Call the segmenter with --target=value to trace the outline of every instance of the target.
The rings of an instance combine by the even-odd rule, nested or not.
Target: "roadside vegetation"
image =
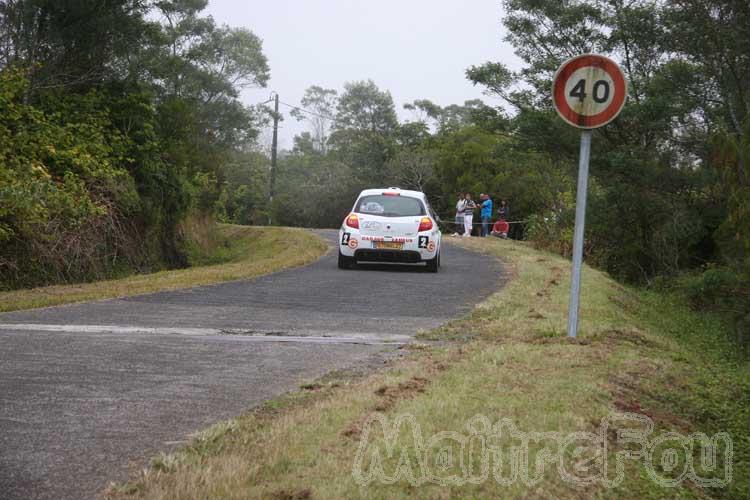
[[[750,395],[750,370],[733,347],[730,326],[722,316],[691,311],[681,297],[623,286],[601,272],[586,266],[583,279],[580,337],[572,342],[564,337],[568,297],[569,263],[565,259],[518,242],[474,239],[457,243],[504,259],[513,280],[464,318],[422,335],[422,342],[407,347],[409,355],[388,365],[384,370],[358,377],[338,373],[303,385],[299,391],[269,402],[258,409],[197,434],[189,445],[154,459],[150,468],[127,483],[109,488],[110,498],[355,498],[449,498],[610,497],[614,493],[623,498],[693,497],[746,498],[750,493]],[[416,446],[409,426],[400,427],[392,456],[388,454],[382,430],[377,424],[366,434],[371,417],[379,415],[392,420],[400,415],[414,415],[425,441],[440,431],[468,432],[466,425],[477,415],[485,415],[492,424],[506,417],[521,431],[598,432],[602,419],[614,412],[646,415],[655,423],[654,435],[671,430],[680,434],[729,432],[734,444],[733,481],[725,488],[704,490],[687,481],[676,488],[663,488],[650,480],[640,460],[626,461],[624,480],[613,491],[596,484],[577,489],[564,481],[551,465],[536,484],[528,486],[519,480],[503,487],[491,477],[477,484],[412,486],[402,477],[391,484],[357,485],[352,475],[361,439],[368,438],[363,472],[371,471],[370,452],[379,449],[385,475],[395,475],[403,446],[416,472]],[[442,478],[461,473],[458,446],[448,440],[440,443],[452,448],[454,463],[441,470],[436,448],[427,456],[429,469]],[[619,448],[614,431],[607,432],[611,464]],[[496,444],[510,447],[515,442],[504,434]],[[478,471],[478,457],[475,453],[470,470]],[[726,449],[720,448],[717,460],[722,463]],[[704,477],[721,477],[721,473],[704,473]],[[531,457],[540,451],[532,446]]]
[[[215,220],[216,206],[228,178],[236,171],[251,172],[255,141],[268,114],[263,109],[240,102],[240,90],[250,87],[264,87],[270,76],[261,41],[250,29],[220,25],[204,13],[207,0],[124,0],[61,2],[54,0],[8,0],[0,4],[0,291],[117,277],[127,273],[182,268],[189,264],[180,228],[188,217],[208,215]]]
[[[131,275],[123,278],[67,285],[57,285],[28,289],[0,292],[0,312],[127,296],[210,284],[233,280],[246,279],[313,262],[328,250],[327,243],[312,233],[303,229],[268,227],[253,227],[189,220],[186,224],[191,235],[185,243],[189,267],[183,269],[165,270],[152,273]]]

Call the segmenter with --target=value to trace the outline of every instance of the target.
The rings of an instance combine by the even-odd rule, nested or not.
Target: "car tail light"
[[[432,229],[433,228],[433,224],[432,220],[428,217],[423,217],[420,221],[418,232],[427,231]]]
[[[359,219],[357,215],[355,214],[350,214],[345,221],[346,225],[352,228],[359,229]]]
[[[400,196],[400,193],[396,192],[383,192],[382,195],[385,196]]]

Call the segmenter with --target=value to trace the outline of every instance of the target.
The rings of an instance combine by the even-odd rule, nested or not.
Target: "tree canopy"
[[[238,99],[240,88],[266,85],[270,73],[260,40],[249,30],[217,25],[211,17],[202,14],[206,1],[186,0],[159,1],[127,0],[84,1],[12,0],[0,3],[0,190],[0,281],[4,287],[103,277],[127,268],[148,269],[186,264],[181,244],[180,224],[190,211],[212,210],[220,197],[227,167],[253,145],[262,116]]]

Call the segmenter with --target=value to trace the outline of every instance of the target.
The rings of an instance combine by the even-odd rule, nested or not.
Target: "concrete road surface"
[[[335,250],[311,265],[254,279],[126,298],[4,314],[0,314],[0,499],[66,499],[93,498],[112,480],[125,480],[131,470],[146,467],[149,457],[183,443],[192,432],[231,417],[332,370],[364,366],[410,339],[417,331],[430,329],[465,313],[505,281],[501,266],[494,260],[446,244],[441,272],[435,275],[412,268],[377,266],[344,271],[337,269]],[[320,232],[336,246],[335,233]]]

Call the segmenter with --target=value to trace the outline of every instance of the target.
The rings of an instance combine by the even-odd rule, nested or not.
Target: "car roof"
[[[358,197],[376,195],[380,195],[384,192],[397,192],[404,196],[422,199],[423,200],[427,198],[424,193],[419,191],[409,190],[404,190],[399,188],[391,187],[386,188],[368,189],[362,191]]]

